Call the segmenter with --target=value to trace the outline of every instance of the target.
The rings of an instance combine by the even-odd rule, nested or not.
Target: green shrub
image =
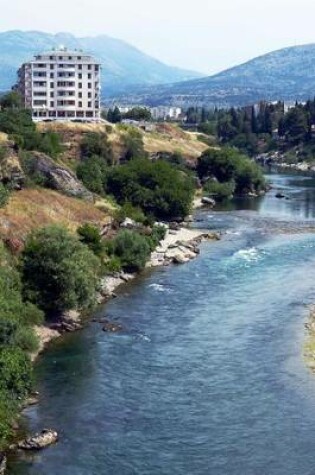
[[[120,204],[130,203],[135,207],[140,207],[146,215],[153,216],[158,219],[172,219],[176,217],[184,218],[189,212],[194,192],[193,182],[190,177],[163,161],[152,162],[143,158],[142,160],[133,160],[127,164],[109,170],[107,182],[107,192],[113,195]]]
[[[235,191],[239,194],[246,193],[250,191],[259,191],[265,187],[265,180],[261,168],[254,162],[250,160],[247,156],[243,155],[236,150],[225,147],[219,150],[209,149],[198,159],[197,168],[198,175],[202,179],[206,177],[214,177],[221,183],[231,182],[233,180],[235,183]]]
[[[104,263],[103,269],[105,274],[107,273],[111,273],[120,272],[122,268],[121,262],[118,256],[113,256],[107,260],[108,261]]]
[[[77,167],[76,173],[78,178],[81,180],[86,187],[88,189],[92,192],[100,195],[104,194],[104,188],[106,187],[108,168],[103,158],[95,156],[90,157],[82,161]]]
[[[108,164],[112,164],[113,160],[113,155],[111,146],[109,142],[105,133],[99,132],[88,132],[83,139],[81,143],[81,154],[83,159],[91,158],[95,156],[102,158],[104,162]]]
[[[9,347],[4,349],[0,350],[0,392],[6,391],[11,395],[15,397],[25,397],[32,387],[32,368],[30,360],[20,348]]]
[[[208,196],[212,196],[219,201],[231,198],[233,196],[235,189],[235,184],[233,180],[228,182],[225,182],[221,183],[214,180],[208,180],[203,189],[204,193]]]
[[[26,242],[22,257],[22,271],[24,287],[24,295],[31,301],[47,312],[62,311],[78,308],[85,308],[91,306],[95,300],[95,291],[98,285],[100,266],[98,258],[83,244],[76,237],[71,235],[66,229],[60,226],[48,226],[31,233]]]
[[[9,199],[9,192],[7,188],[1,183],[0,184],[0,208],[4,207],[7,203]]]
[[[102,238],[98,227],[88,223],[86,223],[79,227],[77,231],[80,240],[83,244],[87,245],[92,252],[96,255],[100,257],[104,254],[104,247],[102,242]]]
[[[111,255],[118,257],[122,267],[125,271],[135,272],[143,269],[150,255],[150,247],[146,237],[143,236],[136,232],[128,230],[124,230],[119,232],[109,245],[109,250]]]
[[[19,327],[15,333],[14,337],[13,344],[21,349],[26,352],[33,352],[37,350],[39,345],[39,340],[37,336],[34,332],[32,328],[21,326],[23,327]]]
[[[147,218],[143,212],[140,207],[137,208],[133,206],[129,203],[125,203],[117,210],[114,216],[115,220],[120,224],[124,222],[126,218],[129,218],[135,221],[135,222],[143,224],[147,224],[148,219]]]

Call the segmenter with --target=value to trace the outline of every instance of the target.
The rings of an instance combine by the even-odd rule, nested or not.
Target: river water
[[[306,177],[270,175],[274,189],[263,199],[239,200],[220,210],[198,212],[196,226],[225,231],[221,242],[203,244],[200,257],[185,266],[165,268],[147,274],[122,290],[118,299],[113,300],[98,312],[122,323],[126,330],[121,334],[105,334],[99,324],[91,323],[86,330],[59,341],[39,360],[36,370],[41,400],[39,406],[27,410],[31,430],[53,427],[60,432],[60,443],[30,458],[11,460],[9,475],[315,475],[315,376],[307,368],[303,360],[304,324],[308,316],[307,305],[315,301],[315,217],[315,181]],[[278,189],[283,190],[290,200],[274,198]]]

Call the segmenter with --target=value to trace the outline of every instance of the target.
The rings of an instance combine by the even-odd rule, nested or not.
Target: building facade
[[[33,121],[55,120],[60,121],[81,121],[96,122],[100,121],[101,66],[94,58],[79,51],[69,51],[65,48],[51,51],[36,55],[32,61],[23,64],[18,72],[18,83],[16,88],[23,97],[25,108],[31,109]]]

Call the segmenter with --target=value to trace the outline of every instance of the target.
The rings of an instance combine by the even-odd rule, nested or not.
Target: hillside
[[[118,100],[124,99],[128,103],[145,103],[149,105],[163,104],[215,106],[219,107],[248,105],[263,100],[284,100],[288,101],[303,100],[314,96],[315,86],[315,44],[285,48],[256,58],[244,64],[232,68],[213,76],[174,84],[131,89],[128,96],[122,94]]]
[[[118,87],[122,87],[132,84],[151,84],[175,82],[201,76],[201,74],[169,66],[145,54],[136,48],[123,41],[104,35],[80,38],[68,33],[59,33],[55,35],[37,31],[10,31],[0,33],[0,91],[9,90],[16,80],[16,72],[20,64],[32,58],[38,52],[62,45],[74,49],[81,49],[93,55],[100,60],[102,66],[103,92],[107,93],[116,91]]]
[[[150,132],[140,131],[144,145],[144,150],[153,156],[158,153],[163,152],[171,154],[177,152],[181,154],[186,161],[196,160],[208,147],[204,142],[198,140],[198,134],[186,132],[174,125],[170,124],[159,124],[155,130]],[[83,136],[89,132],[104,132],[105,128],[104,125],[97,124],[64,123],[44,122],[37,125],[39,131],[44,132],[50,131],[57,132],[61,137],[65,149],[64,153],[60,155],[60,160],[69,166],[74,167],[76,162],[80,159],[80,146]],[[123,148],[123,139],[128,128],[118,125],[108,124],[106,127],[106,132],[114,153],[114,157],[117,162],[120,159]]]

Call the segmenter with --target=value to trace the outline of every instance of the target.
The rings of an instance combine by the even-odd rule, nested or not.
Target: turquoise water
[[[308,314],[306,305],[315,302],[315,233],[315,182],[309,178],[273,175],[274,190],[261,200],[240,200],[217,212],[202,211],[197,214],[198,226],[225,231],[221,242],[203,244],[200,257],[187,265],[158,270],[147,274],[122,290],[118,299],[112,301],[99,311],[99,315],[107,315],[123,324],[125,332],[114,335],[103,333],[99,324],[90,324],[86,330],[58,342],[39,360],[36,370],[41,400],[40,406],[27,410],[31,430],[52,427],[60,432],[60,443],[31,458],[11,460],[9,475],[307,475],[315,474],[315,376],[310,373],[303,362],[304,323]],[[278,189],[284,189],[290,200],[277,200],[274,196]]]

